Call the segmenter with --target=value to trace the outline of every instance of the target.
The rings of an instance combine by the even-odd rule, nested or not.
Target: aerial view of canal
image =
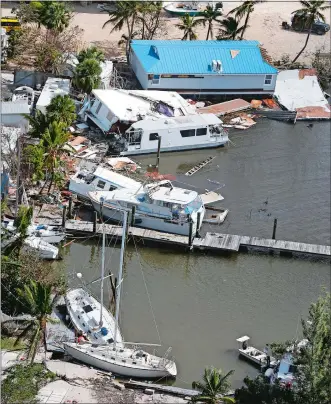
[[[238,387],[246,375],[254,376],[258,372],[250,364],[238,359],[236,338],[245,335],[251,336],[253,345],[262,348],[266,343],[300,337],[300,317],[307,315],[308,306],[319,296],[323,288],[330,289],[330,261],[302,258],[288,258],[255,253],[218,255],[172,251],[161,248],[150,248],[130,243],[126,252],[121,308],[121,331],[127,341],[162,344],[157,350],[163,354],[170,345],[178,367],[176,385],[189,388],[193,380],[200,380],[204,367],[212,365],[225,371],[236,370],[232,380],[233,387]],[[310,128],[307,123],[299,122],[295,125],[263,119],[253,128],[246,131],[234,130],[230,132],[231,144],[227,147],[214,150],[196,151],[161,155],[160,172],[175,176],[178,186],[195,189],[200,192],[219,188],[225,199],[220,204],[231,211],[222,226],[206,225],[204,231],[211,231],[271,238],[274,217],[278,219],[277,239],[330,245],[330,123],[315,123]],[[84,240],[66,247],[64,258],[60,265],[66,268],[70,287],[82,284],[74,274],[81,271],[85,284],[99,277],[101,254],[100,241]],[[109,239],[106,251],[106,268],[116,275],[119,265],[119,244],[115,249]],[[210,164],[191,177],[184,176],[187,170],[209,156],[217,156]],[[138,159],[143,168],[155,161],[155,156]],[[89,285],[93,294],[99,297],[99,282]],[[104,294],[109,298],[109,286],[107,281]]]

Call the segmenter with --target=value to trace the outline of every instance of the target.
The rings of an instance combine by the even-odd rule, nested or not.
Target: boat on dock
[[[129,211],[135,210],[135,225],[144,228],[169,233],[184,235],[189,235],[191,226],[194,235],[200,229],[205,213],[205,208],[201,198],[197,192],[181,188],[174,187],[169,180],[164,180],[155,183],[142,186],[137,190],[125,189],[108,192],[90,192],[89,196],[94,209],[99,212],[102,216],[116,222],[120,222],[122,218],[122,209]]]
[[[114,331],[115,339],[112,344],[104,345],[100,345],[88,343],[64,343],[66,353],[76,359],[105,371],[121,375],[126,377],[149,378],[175,377],[177,373],[176,365],[174,361],[168,359],[167,355],[162,358],[139,349],[135,346],[142,345],[153,345],[151,344],[142,344],[126,343],[118,340],[118,327],[121,292],[123,280],[123,272],[124,254],[127,235],[128,212],[123,210],[123,219],[121,253],[120,257],[119,282],[116,292],[115,333]],[[133,348],[129,348],[128,345],[133,345]]]
[[[250,346],[246,343],[251,339],[247,336],[243,336],[235,340],[239,343],[239,349],[238,347],[239,355],[241,356],[248,360],[250,362],[262,368],[267,366],[267,355],[262,351],[252,346]],[[271,355],[270,360],[270,367],[275,367],[277,364],[277,360],[273,357]]]
[[[134,123],[122,134],[113,133],[114,141],[112,145],[114,152],[122,156],[131,155],[149,154],[158,152],[158,143],[161,138],[160,151],[163,152],[180,151],[197,149],[214,148],[224,146],[228,143],[228,132],[223,128],[221,120],[213,114],[198,114],[194,115],[153,119],[145,119]]]
[[[74,175],[70,177],[69,187],[69,191],[76,194],[83,199],[89,200],[88,193],[94,191],[111,191],[124,188],[137,189],[141,186],[141,183],[119,173],[107,169],[99,166],[94,170],[92,171],[84,169],[78,170]]]
[[[183,2],[176,2],[168,4],[164,6],[164,10],[171,14],[171,15],[180,17],[188,14],[190,16],[200,16],[205,11],[207,6],[209,3],[202,2],[203,4],[199,2],[195,1],[187,1]],[[217,2],[216,5],[217,7]]]

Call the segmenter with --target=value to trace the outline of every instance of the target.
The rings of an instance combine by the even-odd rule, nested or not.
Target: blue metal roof
[[[260,50],[258,41],[195,41],[167,40],[133,40],[131,44],[131,48],[138,58],[146,73],[159,74],[212,74],[216,75],[220,73],[212,71],[211,64],[213,60],[220,60],[222,63],[222,74],[274,74],[278,72],[276,68],[267,63],[263,58]],[[231,57],[231,51],[240,51],[235,57]]]

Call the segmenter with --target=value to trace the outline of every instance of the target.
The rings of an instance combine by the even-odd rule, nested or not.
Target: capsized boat
[[[28,250],[32,250],[37,251],[38,254],[41,259],[52,260],[57,259],[59,256],[59,249],[55,246],[43,240],[42,238],[34,236],[28,236],[24,241],[23,249]]]
[[[170,233],[184,235],[188,236],[190,232],[190,222],[193,225],[192,230],[194,235],[200,229],[205,212],[205,208],[201,198],[197,192],[181,188],[174,187],[168,179],[155,183],[142,186],[137,190],[125,189],[108,192],[90,192],[89,196],[94,209],[100,213],[105,218],[118,222],[122,220],[122,209],[132,212],[132,208],[135,208],[135,225],[139,227]]]
[[[123,210],[123,228],[121,249],[119,275],[118,273],[119,282],[116,293],[115,330],[115,340],[113,344],[104,346],[95,344],[85,343],[80,344],[67,342],[64,343],[65,351],[74,358],[97,368],[127,377],[148,378],[174,377],[178,374],[175,362],[166,358],[170,350],[168,350],[165,356],[161,358],[150,354],[140,349],[126,347],[133,343],[126,343],[118,344],[118,327],[120,306],[121,292],[123,280],[123,269],[124,255],[127,233],[128,212]],[[143,344],[132,344],[134,345],[141,345]]]

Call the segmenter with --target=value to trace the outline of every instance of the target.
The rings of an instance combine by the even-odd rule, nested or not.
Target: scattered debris
[[[240,113],[238,117],[232,118],[229,117],[229,121],[227,123],[224,118],[225,124],[223,124],[223,127],[227,128],[246,129],[247,129],[255,125],[257,123],[252,119],[252,114]]]
[[[214,191],[207,191],[206,193],[198,195],[201,197],[201,198],[204,204],[205,205],[206,205],[218,202],[223,200],[224,198],[221,194],[217,193]]]
[[[122,171],[135,172],[136,170],[141,168],[139,165],[129,158],[124,156],[125,157],[115,157],[107,159],[106,162],[113,170],[118,171]]]
[[[226,114],[240,111],[248,109],[252,106],[247,102],[241,99],[235,99],[233,100],[200,108],[199,108],[196,103],[196,107],[200,109],[197,110],[198,113],[212,113],[216,115],[217,116],[222,116]]]
[[[205,160],[195,166],[187,172],[184,174],[187,176],[191,176],[211,162],[217,156],[210,156]]]

